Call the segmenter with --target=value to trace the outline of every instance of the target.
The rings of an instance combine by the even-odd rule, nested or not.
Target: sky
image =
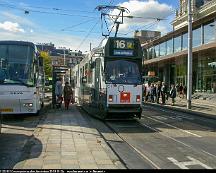
[[[53,43],[57,48],[64,47],[74,50],[88,51],[91,43],[92,47],[97,47],[103,38],[102,33],[107,35],[113,26],[113,20],[115,20],[116,16],[119,12],[118,10],[106,10],[102,12],[110,15],[110,18],[107,14],[103,20],[101,20],[101,12],[96,9],[97,6],[102,5],[108,5],[125,7],[129,10],[123,14],[126,16],[133,16],[133,18],[125,17],[123,23],[119,28],[118,36],[125,37],[133,37],[134,30],[152,30],[161,31],[163,35],[171,31],[172,27],[171,23],[175,16],[175,10],[179,8],[179,0],[48,0],[0,0],[0,40],[19,40],[30,41],[36,43]],[[114,36],[115,26],[110,33],[110,36]]]

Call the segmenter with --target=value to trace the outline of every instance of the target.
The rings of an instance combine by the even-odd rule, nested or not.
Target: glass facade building
[[[188,39],[188,35],[187,28],[177,30],[172,32],[174,33],[170,33],[165,36],[153,41],[149,44],[147,44],[142,48],[145,50],[144,59],[144,75],[148,75],[148,71],[155,71],[156,76],[158,76],[161,81],[165,81],[168,85],[173,84],[177,84],[181,83],[186,86],[187,82],[187,59]],[[192,75],[193,85],[193,91],[203,92],[216,93],[216,16],[208,21],[204,20],[203,24],[201,22],[194,27],[193,28],[193,36],[192,40],[193,50],[193,71]]]

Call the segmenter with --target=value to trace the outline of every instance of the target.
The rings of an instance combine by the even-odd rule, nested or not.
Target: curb
[[[173,110],[179,112],[181,112],[189,114],[198,116],[207,118],[216,120],[216,114],[215,116],[213,115],[201,112],[190,110],[180,108],[168,106],[158,105],[160,104],[148,103],[143,103],[143,105],[149,105],[162,108],[169,110]]]

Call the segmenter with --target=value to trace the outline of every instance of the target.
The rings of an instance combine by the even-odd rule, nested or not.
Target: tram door
[[[95,61],[96,65],[95,66],[95,79],[94,83],[95,87],[94,100],[97,105],[98,105],[99,101],[99,95],[100,91],[99,93],[100,87],[100,78],[101,78],[100,74],[101,76],[100,71],[101,59],[99,58],[98,57]]]

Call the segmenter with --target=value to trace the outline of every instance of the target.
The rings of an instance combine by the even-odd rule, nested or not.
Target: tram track
[[[90,115],[83,109],[79,108],[79,110],[83,113],[89,115],[84,117],[87,118],[89,122],[91,122],[98,131],[99,133],[110,148],[125,167],[127,169],[160,169],[157,165],[140,151],[121,137],[117,131],[106,121],[102,121],[99,119]],[[130,119],[130,121],[134,121],[134,119]],[[109,134],[113,134],[111,138]],[[117,122],[117,119],[113,120]]]
[[[169,168],[174,169],[178,168],[174,163],[170,165],[170,160],[171,156],[175,156],[175,158],[182,160],[189,158],[200,158],[201,163],[205,163],[206,167],[215,167],[215,161],[216,155],[201,147],[193,141],[198,141],[205,140],[202,135],[199,135],[189,131],[191,130],[185,130],[178,127],[179,119],[169,119],[178,124],[177,126],[170,124],[165,121],[154,118],[154,116],[148,116],[144,115],[141,120],[135,119],[131,121],[124,120],[112,121],[99,121],[98,119],[96,123],[94,119],[90,120],[95,124],[101,123],[102,128],[97,128],[99,132],[109,146],[114,152],[125,166],[126,168],[131,169],[136,168],[128,164],[128,160],[124,158],[120,152],[124,152],[123,150],[119,150],[116,145],[127,146],[135,155],[139,156],[140,164],[146,164],[149,169],[160,169]],[[118,137],[118,145],[116,140],[109,140],[106,135],[103,131],[104,128],[107,128],[109,132]],[[190,119],[188,120],[186,116],[183,116],[186,120],[191,121]],[[177,134],[173,136],[177,131]],[[140,169],[146,169],[145,167]],[[210,142],[210,147],[212,145]]]

